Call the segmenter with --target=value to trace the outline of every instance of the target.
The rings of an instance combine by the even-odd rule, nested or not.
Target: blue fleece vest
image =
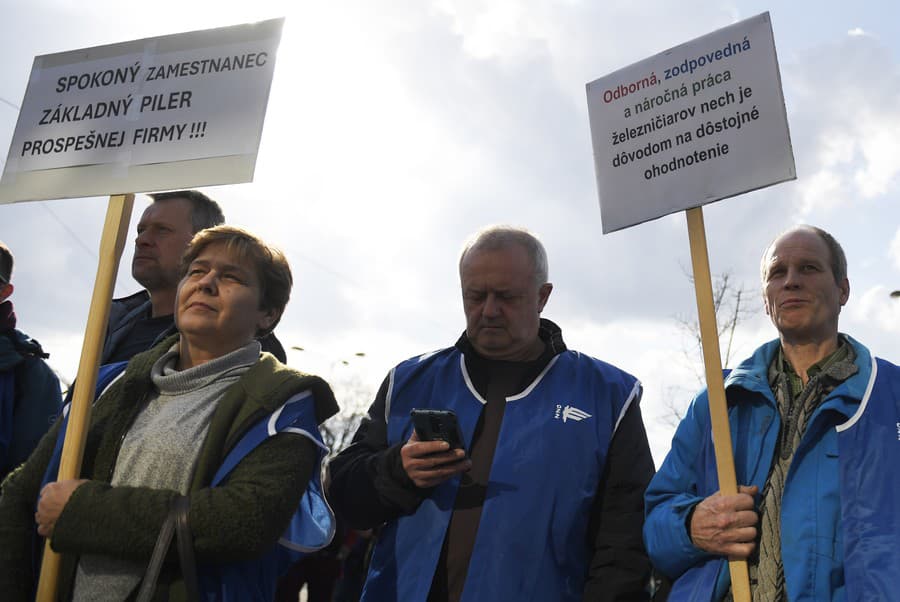
[[[278,578],[293,563],[306,554],[322,549],[330,543],[336,527],[333,513],[325,498],[322,487],[320,465],[328,450],[321,438],[317,425],[314,403],[311,392],[306,391],[290,397],[281,407],[252,426],[226,456],[213,478],[210,487],[219,486],[240,461],[268,438],[282,432],[291,432],[310,438],[318,448],[318,458],[313,474],[287,529],[276,545],[255,560],[237,563],[197,566],[203,600],[218,601],[270,600],[274,598]],[[67,404],[63,411],[63,420],[52,457],[44,476],[44,484],[57,479],[69,409]],[[96,391],[97,399],[124,371],[128,362],[121,362],[100,367]]]
[[[847,597],[851,601],[892,600],[900,599],[900,477],[898,471],[900,464],[900,368],[878,358],[873,363],[873,384],[862,401],[858,412],[846,423],[838,427],[838,439],[841,485],[841,507],[844,536],[844,568]]]
[[[269,437],[282,432],[291,432],[308,437],[319,449],[319,457],[311,479],[290,524],[275,546],[255,560],[229,564],[204,565],[198,567],[200,583],[206,601],[274,600],[278,577],[304,555],[321,549],[331,542],[336,527],[333,513],[324,496],[320,476],[321,462],[328,450],[318,431],[312,394],[307,391],[292,397],[279,409],[259,422],[247,432],[226,457],[209,486],[218,486],[246,455]]]
[[[628,405],[637,400],[641,389],[636,379],[610,365],[570,350],[555,357],[533,383],[520,393],[508,398],[495,452],[480,523],[468,569],[461,601],[576,601],[582,598],[588,563],[587,523],[612,436]],[[389,523],[379,536],[362,600],[376,602],[419,602],[427,599],[461,479],[457,476],[439,485],[414,513]],[[413,429],[408,412],[414,408],[451,409],[457,414],[467,450],[486,401],[473,389],[461,352],[453,348],[406,361],[392,370],[386,408],[389,446],[409,439]]]

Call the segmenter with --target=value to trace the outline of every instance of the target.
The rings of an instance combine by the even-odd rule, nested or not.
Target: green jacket
[[[320,423],[336,412],[338,407],[328,384],[318,377],[302,374],[287,367],[265,353],[221,398],[200,451],[190,488],[190,521],[197,563],[235,562],[254,558],[274,544],[286,527],[318,462],[314,444],[303,436],[288,433],[273,436],[244,458],[221,486],[207,487],[227,452],[253,424],[282,405],[292,394],[312,390]],[[147,562],[177,491],[109,485],[122,440],[153,390],[150,374],[151,365],[178,340],[174,337],[132,359],[125,372],[94,404],[85,450],[81,476],[92,480],[75,490],[57,522],[51,540],[52,548],[63,555],[60,583],[60,599],[69,599],[79,553],[95,553]],[[56,439],[57,423],[26,463],[4,482],[0,503],[0,588],[6,600],[28,600],[34,578],[31,557],[34,529],[34,511],[41,481],[51,456]],[[175,553],[171,550],[157,594],[176,601],[185,597]]]

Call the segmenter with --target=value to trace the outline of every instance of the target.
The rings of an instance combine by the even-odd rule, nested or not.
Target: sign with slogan
[[[603,229],[605,233],[797,177],[796,175],[769,13],[763,13],[706,35],[619,70],[587,84],[588,108]]]
[[[276,19],[257,23],[177,34],[36,57],[0,183],[0,202],[67,198],[251,181],[284,19]]]

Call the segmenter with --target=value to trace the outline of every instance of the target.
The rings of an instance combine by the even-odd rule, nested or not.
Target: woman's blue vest
[[[557,355],[523,392],[508,398],[496,447],[481,517],[461,601],[581,601],[588,566],[587,523],[613,432],[629,404],[638,402],[641,384],[633,377],[608,364],[570,350]],[[362,600],[374,602],[423,602],[429,592],[461,480],[458,476],[440,484],[412,515],[401,517],[387,525],[378,538]],[[485,401],[474,389],[465,367],[464,357],[455,347],[406,361],[392,370],[386,404],[389,446],[409,439],[413,429],[409,415],[413,408],[448,409],[456,412],[468,450]]]
[[[322,549],[330,543],[335,531],[334,515],[324,496],[321,481],[320,463],[328,451],[318,431],[312,392],[306,391],[291,397],[278,409],[258,422],[246,432],[225,458],[213,478],[210,488],[221,484],[242,459],[268,438],[282,432],[291,432],[305,436],[314,442],[320,452],[313,474],[287,529],[276,545],[255,560],[236,563],[199,565],[197,569],[202,599],[208,601],[274,600],[276,582],[291,564],[306,554]],[[53,455],[44,476],[44,484],[57,478],[67,422],[69,405],[63,408],[63,423],[60,429]],[[96,390],[96,398],[118,378],[123,375],[128,362],[121,362],[100,367]]]

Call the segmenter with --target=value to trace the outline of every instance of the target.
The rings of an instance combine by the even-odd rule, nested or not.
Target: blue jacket
[[[60,410],[61,396],[59,382],[52,370],[43,360],[46,356],[38,342],[16,329],[0,333],[0,481],[13,469],[27,459],[45,433],[50,429]]]
[[[609,365],[576,352],[568,351],[558,354],[530,386],[508,399],[497,443],[480,524],[469,565],[462,601],[581,600],[587,571],[587,521],[613,433],[626,408],[640,397],[640,385],[633,377]],[[428,596],[461,479],[456,477],[438,485],[413,514],[390,522],[379,536],[362,600],[423,602]],[[472,387],[462,354],[455,347],[406,361],[392,371],[386,408],[389,445],[408,440],[413,429],[408,413],[414,408],[451,409],[457,414],[467,450],[470,445],[485,400]]]
[[[854,587],[856,567],[844,561],[852,547],[854,560],[861,564],[860,556],[875,560],[859,548],[867,543],[842,518],[842,506],[873,508],[864,501],[884,485],[885,475],[893,474],[900,459],[900,447],[896,440],[878,446],[884,453],[866,451],[872,443],[849,445],[849,433],[866,443],[871,421],[852,418],[868,406],[898,418],[896,388],[900,382],[900,369],[878,359],[878,366],[867,348],[847,337],[856,352],[858,372],[836,388],[813,413],[793,459],[782,499],[782,549],[787,595],[794,602],[808,601],[890,599],[899,589],[883,598],[870,598]],[[721,600],[731,583],[726,560],[693,546],[684,523],[692,507],[719,489],[714,459],[708,402],[705,390],[696,397],[675,434],[669,454],[647,490],[644,540],[654,566],[675,580],[669,600]],[[780,416],[766,374],[780,342],[768,342],[726,376],[725,383],[738,484],[756,485],[762,491],[772,463],[773,452],[780,430]],[[892,521],[886,538],[892,542],[884,559],[873,564],[897,565],[895,549],[900,533],[895,516],[899,501],[897,479],[885,479],[894,483],[881,498],[885,517],[875,522]],[[875,475],[866,482],[868,490],[842,476],[842,464],[861,455],[869,458],[865,474]],[[897,587],[900,568],[889,578]]]
[[[121,342],[128,337],[137,321],[149,315],[151,310],[150,294],[145,290],[141,290],[131,295],[111,300],[110,313],[100,363],[105,365],[110,361],[112,353]],[[174,319],[172,326],[161,333],[151,346],[151,347],[158,343],[175,332]]]
[[[881,600],[896,599],[900,592],[900,556],[897,552],[900,539],[900,480],[896,476],[900,460],[900,368],[883,360],[872,358],[873,378],[856,414],[847,422],[837,427],[841,486],[841,506],[844,538],[844,572],[848,600]]]

